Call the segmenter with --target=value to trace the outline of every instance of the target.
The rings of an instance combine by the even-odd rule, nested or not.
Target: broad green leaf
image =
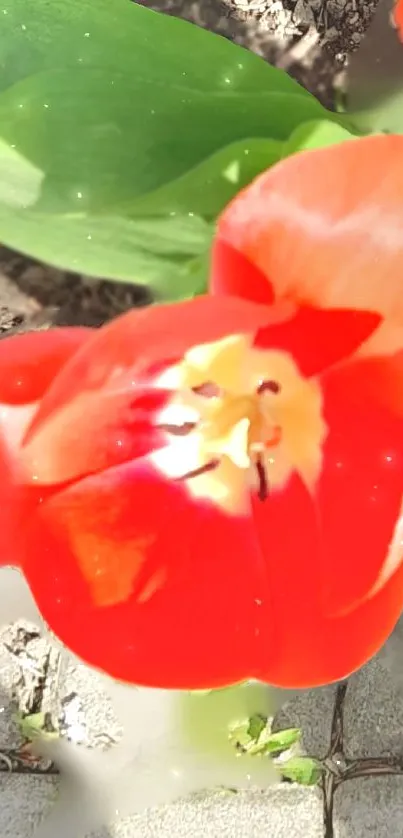
[[[43,173],[43,183],[35,206],[45,212],[75,211],[96,213],[110,211],[111,207],[134,199],[179,177],[218,150],[233,142],[251,137],[284,140],[303,121],[322,118],[323,109],[316,99],[282,93],[213,93],[179,91],[175,86],[156,86],[155,82],[97,69],[89,69],[84,73],[65,70],[41,73],[18,83],[0,95],[0,138]]]
[[[177,280],[177,295],[180,294],[182,298],[194,297],[206,292],[208,283],[210,263],[210,245],[200,256],[196,257],[188,262],[183,266],[179,280]]]
[[[36,0],[31,4],[23,0],[4,0],[0,34],[0,62],[5,89],[0,100],[1,137],[45,172],[41,208],[56,211],[61,208],[100,210],[153,189],[177,177],[228,143],[251,137],[285,138],[300,121],[327,113],[314,98],[281,71],[269,66],[255,55],[223,39],[180,20],[158,14],[126,0]]]
[[[283,146],[283,156],[286,157],[294,153],[305,150],[314,149],[330,146],[349,140],[356,139],[358,136],[352,133],[344,127],[328,120],[318,120],[305,123],[297,127]]]
[[[100,217],[71,214],[45,216],[38,212],[23,209],[7,208],[0,204],[0,228],[2,240],[18,251],[29,252],[32,256],[64,269],[68,268],[85,274],[139,284],[150,283],[157,295],[171,298],[188,296],[191,292],[190,284],[195,263],[194,255],[207,253],[213,230],[199,217],[178,216],[174,218],[134,220],[105,216]],[[196,271],[197,283],[202,282]]]
[[[308,786],[317,784],[320,778],[322,771],[321,764],[312,757],[297,756],[289,759],[285,762],[281,763],[280,768],[283,777],[293,782]]]
[[[283,143],[276,139],[251,139],[232,143],[209,157],[177,179],[152,192],[119,206],[119,211],[132,217],[178,212],[196,212],[207,218],[215,218],[237,192],[249,183],[260,173],[281,159],[283,152]]]
[[[148,283],[167,298],[193,294],[203,287],[211,232],[202,219],[215,217],[235,191],[276,159],[278,147],[302,121],[324,118],[340,122],[283,72],[271,67],[255,55],[219,37],[171,17],[163,16],[124,0],[2,0],[0,36],[0,174],[7,173],[0,187],[0,241],[63,268],[128,281]],[[239,155],[245,145],[253,143],[253,154],[241,167]],[[166,236],[173,230],[176,252],[167,253]],[[141,224],[144,216],[152,216],[147,234]],[[171,212],[181,213],[173,225]]]
[[[0,11],[1,18],[0,39],[1,88],[5,88],[24,78],[45,70],[62,69],[79,69],[84,79],[86,68],[99,68],[126,72],[147,82],[153,80],[164,87],[175,86],[179,90],[251,92],[275,90],[299,94],[306,98],[311,98],[309,93],[284,72],[270,66],[255,55],[224,38],[172,17],[162,15],[126,0],[36,0],[32,3],[25,0],[2,0]]]
[[[372,106],[365,109],[355,111],[353,115],[357,125],[364,131],[369,134],[388,133],[403,134],[403,88],[390,93],[386,96],[373,102]]]

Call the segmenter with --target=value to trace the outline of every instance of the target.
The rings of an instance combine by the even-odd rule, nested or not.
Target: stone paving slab
[[[10,700],[13,685],[17,680],[19,676],[19,668],[17,664],[0,644],[0,752],[2,747],[14,748],[19,744],[21,738],[18,732],[14,719],[14,709],[11,705]]]
[[[323,835],[321,799],[318,790],[283,784],[279,786],[273,786],[264,793],[242,792],[238,794],[218,793],[178,802],[154,812],[146,812],[142,815],[130,818],[120,824],[112,834],[115,838],[211,838],[244,838],[248,836],[254,838],[319,838]]]
[[[399,755],[403,754],[403,701],[393,673],[385,667],[385,654],[381,653],[377,657],[368,663],[362,670],[351,677],[345,704],[344,727],[346,755],[352,758],[361,757]],[[403,798],[403,782],[402,784],[402,800]]]
[[[109,742],[119,742],[122,733],[121,726],[116,717],[110,700],[106,694],[98,674],[84,665],[69,664],[64,668],[61,689],[62,694],[69,700],[65,705],[66,723],[70,737],[74,741],[101,747]],[[72,713],[69,713],[69,706],[72,695],[76,695],[77,699],[71,708]],[[82,731],[78,730],[82,721]]]
[[[268,838],[322,838],[322,810],[318,790],[283,784],[271,788],[264,793],[252,792],[235,794],[224,792],[201,794],[159,809],[147,810],[143,813],[118,822],[111,827],[109,834],[105,829],[90,833],[89,838],[151,838],[215,838]],[[57,780],[46,777],[17,776],[1,775],[0,780],[0,838],[31,838],[33,830],[54,802],[57,792]]]
[[[302,743],[304,752],[322,759],[326,754],[329,747],[329,735],[333,713],[336,687],[334,685],[318,689],[302,691],[289,700],[276,716],[274,728],[279,730],[289,727],[297,727],[302,729]]]
[[[344,783],[336,792],[334,804],[334,838],[400,838],[403,833],[403,778],[393,777],[371,777]]]
[[[56,798],[58,783],[56,779],[45,777],[38,777],[27,775],[11,775],[4,773],[0,777],[0,832],[1,838],[31,838],[34,830],[39,824],[44,814],[49,811]]]
[[[391,636],[376,657],[349,679],[349,686],[344,709],[344,728],[346,749],[346,755],[355,758],[373,756],[403,756],[403,619],[401,619]]]

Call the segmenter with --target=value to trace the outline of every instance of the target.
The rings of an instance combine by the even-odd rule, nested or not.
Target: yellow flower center
[[[238,514],[248,509],[250,488],[254,488],[260,499],[265,500],[271,491],[283,488],[295,470],[311,491],[321,467],[322,445],[326,435],[326,426],[322,417],[322,398],[318,381],[302,376],[291,356],[283,351],[254,349],[249,337],[236,335],[216,342],[195,347],[186,354],[183,361],[161,376],[159,385],[173,390],[173,397],[159,417],[159,424],[170,436],[170,445],[152,455],[152,460],[167,476],[186,481],[187,488],[194,496],[215,502],[227,511]]]

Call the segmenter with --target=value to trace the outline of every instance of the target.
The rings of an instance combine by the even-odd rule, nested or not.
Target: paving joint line
[[[369,757],[352,759],[346,756],[345,751],[344,728],[344,710],[348,687],[348,681],[344,681],[337,686],[331,728],[329,749],[325,758],[320,760],[323,770],[322,780],[319,784],[323,795],[323,814],[324,838],[334,838],[334,798],[336,792],[344,782],[367,777],[398,776],[403,776],[403,756],[379,757]]]

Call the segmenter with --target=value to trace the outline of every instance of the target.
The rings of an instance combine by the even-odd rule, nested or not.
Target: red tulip
[[[209,296],[187,302],[131,312],[91,335],[58,331],[0,342],[1,400],[3,404],[3,429],[19,489],[19,521],[14,536],[14,561],[21,565],[45,620],[66,645],[86,661],[125,681],[159,687],[212,688],[253,678],[284,686],[313,686],[341,678],[361,665],[380,648],[400,615],[403,601],[403,573],[399,524],[403,487],[402,397],[393,381],[400,380],[402,355],[360,359],[356,352],[380,327],[380,313],[280,303],[272,307],[235,298]],[[17,349],[25,338],[30,363],[22,368]],[[71,335],[71,348],[60,351]]]
[[[21,494],[22,485],[18,475],[19,469],[19,446],[24,433],[37,409],[40,400],[62,367],[92,333],[92,329],[75,328],[33,332],[0,340],[0,426],[5,434],[5,439],[0,438],[0,565],[16,563],[15,529],[17,525],[17,511],[16,494]]]
[[[388,320],[388,348],[403,348],[403,301],[401,271],[403,260],[403,137],[390,135],[355,139],[336,146],[293,155],[260,176],[236,197],[222,215],[215,242],[210,289],[215,293],[235,294],[247,299],[270,303],[275,299],[290,299],[296,302],[322,307],[345,307],[377,311]],[[392,344],[392,324],[394,328],[394,340]]]
[[[403,0],[396,0],[394,8],[392,18],[393,18],[393,22],[397,30],[399,40],[403,42]]]

